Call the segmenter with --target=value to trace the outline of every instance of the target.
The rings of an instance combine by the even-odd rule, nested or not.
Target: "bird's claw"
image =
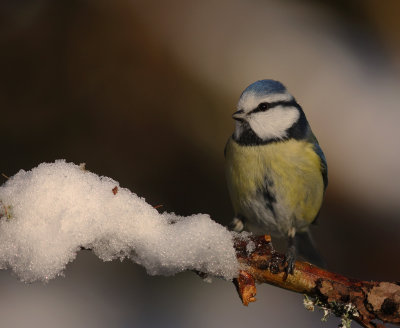
[[[237,232],[242,232],[244,229],[244,224],[242,220],[238,218],[235,217],[229,225],[229,227],[228,225],[229,230]]]
[[[296,249],[294,245],[291,245],[288,249],[285,255],[286,266],[285,271],[284,280],[286,280],[289,274],[293,274],[294,273],[294,269],[296,258]]]

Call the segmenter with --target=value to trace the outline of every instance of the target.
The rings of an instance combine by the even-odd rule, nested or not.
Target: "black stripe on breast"
[[[274,217],[276,217],[276,213],[274,207],[276,200],[275,196],[271,190],[274,184],[272,180],[267,177],[265,177],[264,189],[262,193],[263,193],[264,200],[267,202],[265,203],[267,207],[272,213]]]

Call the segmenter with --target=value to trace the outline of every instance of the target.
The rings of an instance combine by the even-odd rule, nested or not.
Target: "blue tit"
[[[287,273],[292,273],[297,253],[312,263],[323,267],[323,262],[313,244],[309,231],[309,226],[318,217],[327,184],[327,163],[324,155],[300,105],[280,82],[272,80],[260,80],[247,87],[240,96],[236,112],[232,115],[235,122],[235,131],[228,141],[225,150],[227,184],[235,215],[232,225],[234,230],[239,231],[245,230],[260,234],[268,234],[288,241],[286,256],[288,264]]]

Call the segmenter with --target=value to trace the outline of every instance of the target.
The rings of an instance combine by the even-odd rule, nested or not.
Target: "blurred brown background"
[[[7,175],[61,158],[77,163],[85,162],[89,170],[115,179],[153,204],[178,214],[209,213],[218,223],[227,224],[232,216],[223,173],[223,147],[233,128],[232,114],[241,91],[256,79],[271,78],[282,81],[302,105],[327,157],[330,183],[318,225],[313,228],[315,239],[331,270],[365,279],[399,280],[400,184],[399,174],[400,30],[398,1],[234,0],[211,1],[99,0],[20,1],[2,0],[0,5],[0,94],[1,150],[0,172]],[[190,272],[171,278],[147,276],[141,268],[129,262],[104,263],[86,252],[69,265],[65,276],[46,284],[22,285],[8,272],[0,272],[0,326],[5,327],[175,327],[240,327],[252,325],[318,327],[321,315],[309,313],[302,309],[301,296],[268,286],[260,287],[256,304],[243,308],[230,283],[219,281],[207,285]],[[338,320],[332,319],[323,326],[335,327]]]

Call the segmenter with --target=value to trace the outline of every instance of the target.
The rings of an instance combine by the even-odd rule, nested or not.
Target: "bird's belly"
[[[240,146],[235,141],[229,140],[226,151],[227,163],[226,170],[228,187],[236,215],[244,217],[249,230],[256,232],[287,235],[291,229],[304,230],[316,217],[322,204],[323,190],[323,181],[320,169],[320,160],[310,144],[304,141],[291,140],[257,146]]]

